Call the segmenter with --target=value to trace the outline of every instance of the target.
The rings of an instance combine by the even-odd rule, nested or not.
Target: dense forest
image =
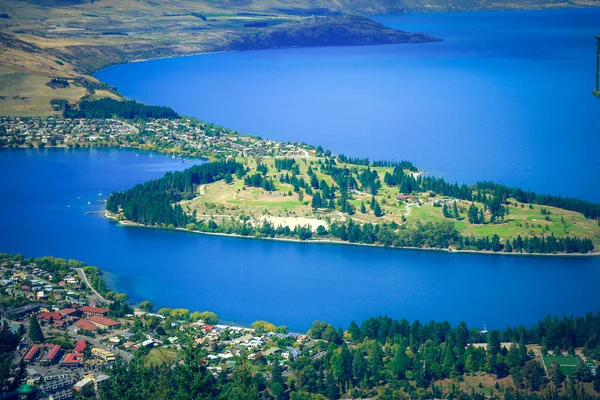
[[[278,355],[256,357],[250,362],[244,353],[235,358],[235,369],[224,369],[216,377],[208,372],[203,361],[206,351],[192,345],[194,334],[190,331],[190,339],[182,346],[181,362],[150,366],[145,361],[147,352],[139,351],[131,363],[119,362],[109,370],[110,379],[101,393],[101,399],[232,399],[317,400],[349,398],[399,399],[403,398],[504,399],[590,399],[600,392],[600,374],[593,375],[590,368],[581,361],[566,377],[554,362],[545,370],[530,344],[540,345],[542,355],[575,354],[575,348],[582,348],[582,355],[588,360],[597,360],[600,353],[600,314],[587,313],[584,317],[547,317],[531,328],[521,326],[490,332],[471,329],[463,321],[454,328],[447,322],[412,322],[384,317],[370,318],[359,325],[352,322],[345,332],[325,322],[315,321],[309,331],[312,343],[303,347],[301,353],[289,363],[290,369],[284,372]],[[466,386],[460,384],[478,376],[492,376],[497,383],[492,386]]]
[[[63,117],[68,118],[86,118],[90,119],[111,118],[135,119],[158,118],[179,118],[179,116],[172,108],[161,106],[150,106],[134,101],[119,101],[108,98],[92,101],[82,100],[78,105],[77,109],[66,103],[63,109]]]
[[[268,174],[268,167],[259,161],[255,172],[248,173],[240,163],[228,161],[199,165],[181,172],[168,173],[162,178],[137,185],[129,191],[112,193],[108,198],[106,209],[113,214],[121,213],[126,220],[152,226],[179,228],[208,232],[272,238],[280,237],[304,240],[331,238],[349,242],[394,247],[408,247],[468,250],[513,253],[587,253],[593,251],[594,246],[591,240],[568,236],[557,238],[553,236],[521,236],[502,242],[497,235],[476,238],[461,235],[452,221],[418,222],[412,227],[387,221],[359,224],[349,218],[344,222],[331,222],[328,230],[322,226],[313,232],[309,227],[297,226],[293,228],[266,223],[254,225],[247,220],[230,218],[201,220],[185,212],[177,202],[194,198],[199,185],[223,179],[230,184],[233,174],[247,186],[258,187],[268,191],[275,191],[275,184]],[[358,211],[350,202],[351,191],[360,189],[373,195],[368,205],[377,218],[384,215],[376,197],[381,185],[381,179],[375,169],[340,166],[334,158],[327,158],[308,168],[308,179],[299,176],[299,169],[294,159],[282,158],[275,160],[275,167],[280,174],[279,181],[293,186],[293,190],[301,200],[305,193],[312,196],[310,203],[314,210],[339,210],[351,215]],[[385,172],[384,181],[388,186],[399,186],[401,192],[435,190],[444,195],[479,201],[491,212],[491,223],[502,221],[508,212],[505,203],[508,195],[505,187],[495,187],[496,192],[490,192],[489,187],[448,185],[441,179],[433,178],[415,179],[413,175],[403,170],[411,165],[403,162],[391,173]],[[472,205],[469,211],[469,222],[474,223],[484,223],[483,210]],[[317,171],[330,176],[335,183],[329,183],[317,177]],[[451,217],[449,209],[444,205],[444,215]],[[363,203],[359,212],[366,213],[367,205]]]

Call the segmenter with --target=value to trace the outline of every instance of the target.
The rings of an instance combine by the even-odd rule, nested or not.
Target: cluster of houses
[[[55,117],[42,118],[38,117],[0,117],[0,146],[15,146],[32,145],[41,146],[72,145],[76,143],[86,143],[118,141],[123,140],[129,135],[138,133],[138,129],[134,126],[114,119],[70,119]]]
[[[87,374],[81,375],[80,373],[71,371],[64,372],[60,371],[42,376],[37,368],[27,367],[28,379],[27,383],[30,385],[38,385],[40,393],[37,398],[52,400],[69,400],[75,398],[77,392],[81,392],[84,388],[88,387],[92,388],[96,391],[110,378],[106,375],[101,373],[97,374]]]
[[[78,340],[73,350],[67,351],[58,344],[36,344],[27,349],[23,359],[28,365],[27,372],[27,384],[39,386],[42,398],[67,400],[73,398],[76,392],[83,390],[87,386],[95,385],[97,390],[98,385],[107,380],[108,376],[101,373],[93,375],[89,373],[82,376],[83,359],[86,357],[85,353],[89,345],[85,340]],[[92,357],[101,364],[115,360],[115,355],[109,351],[98,347],[92,347],[88,357]]]
[[[5,266],[0,267],[0,287],[4,289],[7,294],[15,298],[21,297],[30,301],[45,301],[49,300],[60,301],[69,301],[80,302],[77,292],[81,285],[78,279],[74,276],[69,274],[58,279],[51,273],[38,268],[35,264],[30,264],[23,266],[19,263],[15,263],[8,268]],[[17,316],[15,319],[22,319]]]
[[[241,356],[255,362],[273,362],[278,359],[283,365],[300,356],[300,349],[311,345],[313,341],[306,335],[294,333],[281,333],[265,332],[251,328],[224,324],[211,324],[201,320],[180,319],[174,314],[169,317],[140,310],[116,320],[109,317],[110,310],[89,299],[82,291],[83,286],[79,281],[79,277],[66,273],[58,278],[32,264],[23,266],[18,262],[5,261],[0,268],[0,290],[16,289],[31,302],[19,306],[0,308],[0,313],[13,331],[24,335],[31,318],[35,318],[45,332],[60,330],[76,344],[68,346],[62,341],[50,340],[42,344],[20,345],[20,356],[28,365],[28,383],[37,385],[48,399],[72,399],[78,390],[94,387],[107,378],[92,372],[116,360],[118,354],[127,358],[138,349],[165,347],[176,351],[182,349],[182,340],[192,332],[195,344],[208,351],[204,361],[207,367],[215,376],[222,372],[234,369]],[[53,295],[47,295],[43,300],[28,296],[34,285],[39,289],[44,289],[46,285],[52,286]],[[64,295],[60,301],[55,301],[60,290],[69,290],[77,300],[67,301]],[[146,320],[138,324],[135,319],[155,319],[162,330],[147,328]],[[82,341],[81,334],[94,337]],[[26,280],[30,288],[21,288]]]
[[[226,156],[241,157],[270,156],[284,156],[293,157],[307,155],[304,150],[293,144],[287,144],[246,135],[233,134],[221,128],[211,126],[187,119],[174,120],[170,119],[155,119],[139,125],[140,130],[148,133],[162,144],[175,143],[181,147],[188,146],[197,149],[203,153]]]
[[[308,152],[295,144],[282,143],[246,135],[235,134],[227,130],[187,119],[152,119],[145,122],[125,122],[113,119],[69,119],[57,117],[0,117],[0,147],[21,146],[77,146],[114,145],[131,146],[133,141],[151,147],[189,149],[201,155],[217,155],[228,157],[285,156],[290,157],[307,156]]]

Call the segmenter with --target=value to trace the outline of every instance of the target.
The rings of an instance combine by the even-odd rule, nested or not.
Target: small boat
[[[71,206],[72,205],[67,205],[67,208],[70,208]]]
[[[89,202],[88,200],[88,205],[91,204],[90,200]]]

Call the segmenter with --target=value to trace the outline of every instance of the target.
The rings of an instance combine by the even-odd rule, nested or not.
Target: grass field
[[[176,360],[178,356],[178,352],[171,349],[166,349],[158,348],[156,349],[152,349],[149,354],[145,361],[146,365],[160,365],[166,363],[171,363]]]
[[[551,363],[556,362],[559,366],[564,375],[569,376],[574,368],[577,366],[580,360],[577,356],[544,356],[543,359],[547,369],[550,367]]]

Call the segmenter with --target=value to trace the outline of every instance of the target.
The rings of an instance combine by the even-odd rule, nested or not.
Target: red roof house
[[[85,340],[78,340],[74,349],[74,352],[77,353],[83,353],[85,349],[87,346],[87,344]]]
[[[74,325],[81,329],[88,331],[93,331],[97,330],[97,326],[87,320],[83,319],[76,321]]]
[[[96,315],[103,316],[108,315],[109,310],[105,308],[101,308],[88,306],[83,306],[78,309],[79,311],[84,313],[88,315]]]
[[[73,308],[64,308],[66,309],[59,310],[58,313],[64,316],[77,316],[81,314],[77,309]]]
[[[77,353],[68,353],[64,358],[61,363],[69,365],[80,365],[81,363],[81,359],[83,356],[83,354]]]
[[[109,318],[104,317],[100,316],[91,316],[86,319],[90,321],[100,328],[106,329],[114,327],[120,326],[120,323]]]
[[[58,321],[62,319],[62,315],[57,312],[50,313],[48,312],[44,312],[37,315],[37,319],[42,319],[50,322],[53,321]]]

